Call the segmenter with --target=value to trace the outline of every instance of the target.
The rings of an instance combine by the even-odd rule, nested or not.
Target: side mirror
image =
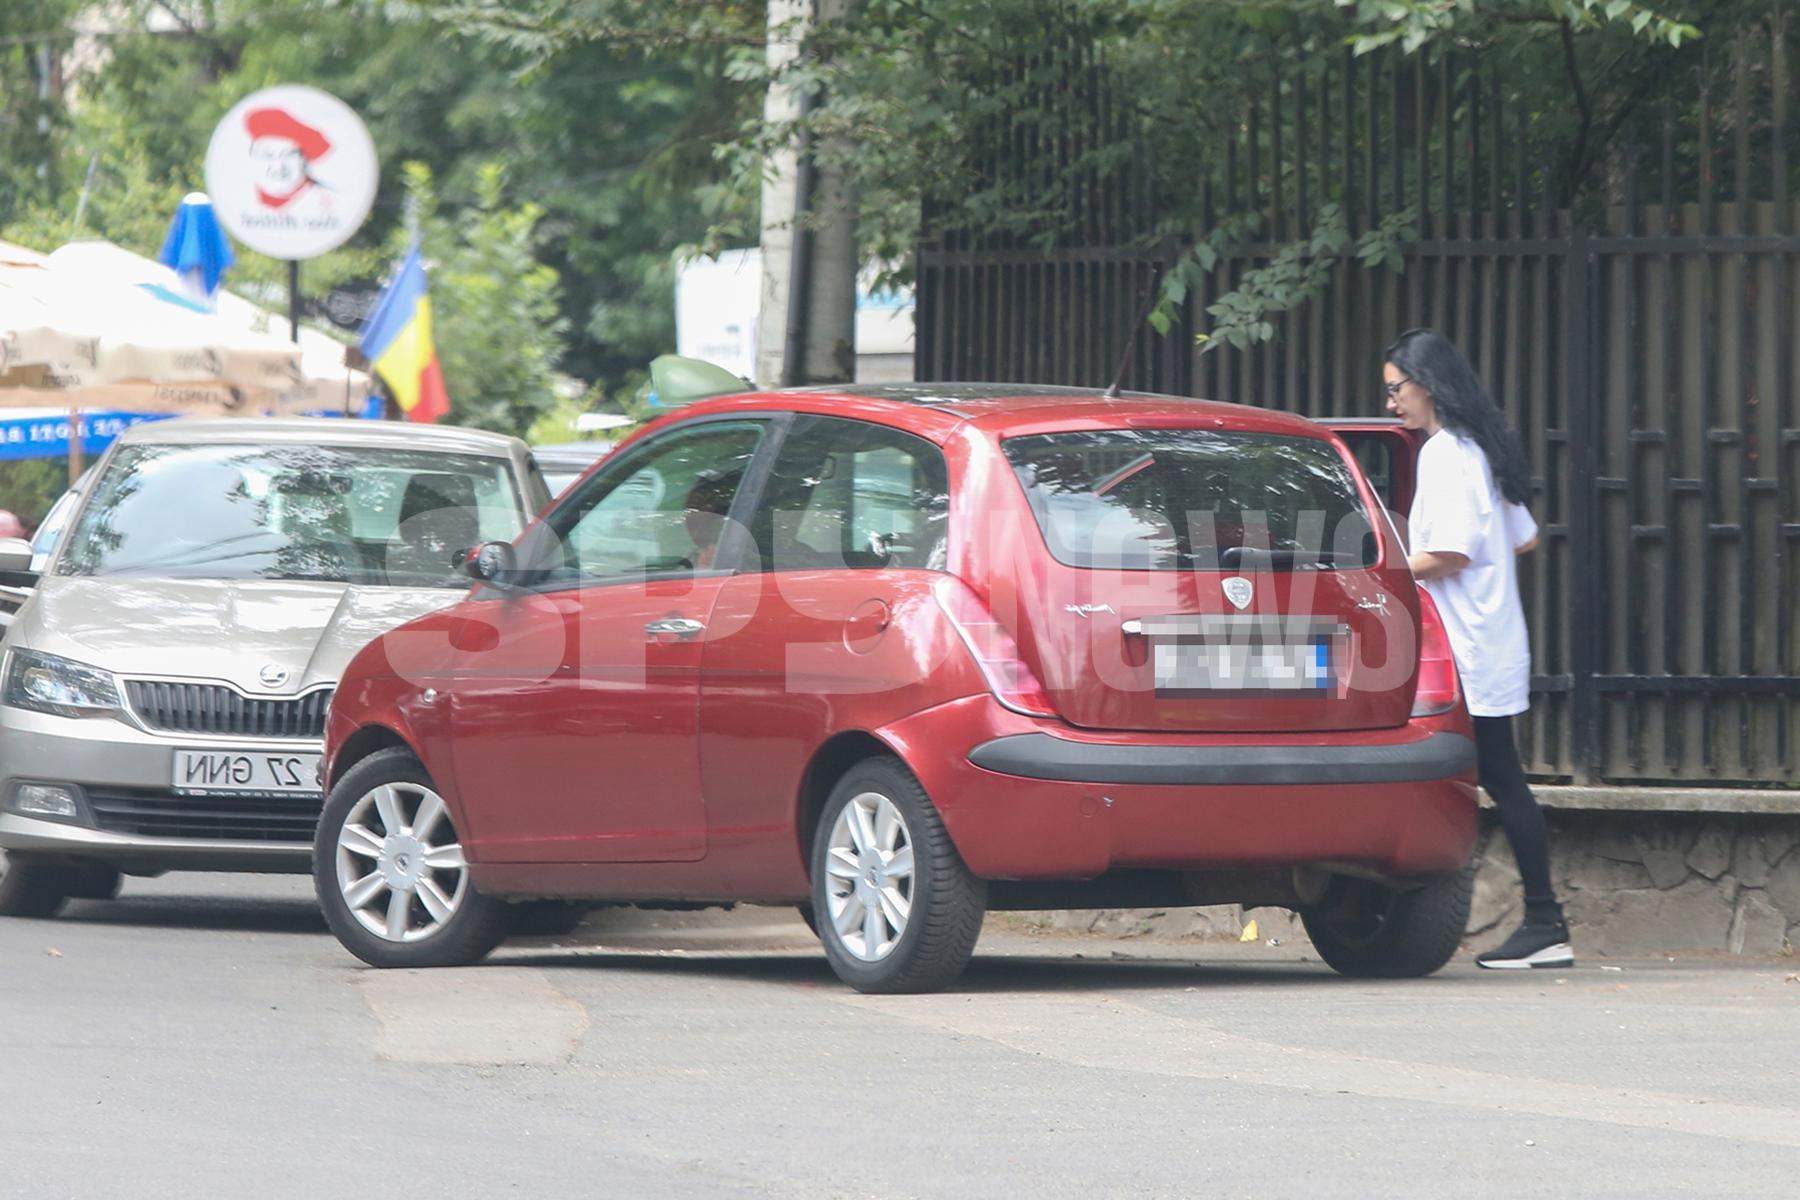
[[[30,541],[16,538],[0,539],[0,585],[25,588],[35,587],[39,581],[40,573],[32,569],[34,556]]]
[[[516,561],[512,544],[502,541],[492,541],[484,544],[467,553],[461,564],[463,572],[474,581],[500,586],[504,586],[516,569]]]

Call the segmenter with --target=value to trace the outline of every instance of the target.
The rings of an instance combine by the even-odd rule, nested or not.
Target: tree
[[[475,202],[449,215],[439,212],[430,169],[420,162],[404,166],[406,193],[416,208],[420,238],[429,276],[435,344],[451,401],[451,419],[457,423],[521,435],[557,403],[557,365],[567,324],[559,314],[557,272],[535,258],[535,233],[543,211],[530,202],[512,209],[504,205],[504,169],[495,162],[477,168]],[[398,257],[406,234],[400,230],[391,246]]]
[[[1105,133],[1068,89],[1081,70],[1108,70],[1121,80],[1169,205],[1145,240],[1198,239],[1165,300],[1190,284],[1221,229],[1202,230],[1197,165],[1218,164],[1247,119],[1248,99],[1340,59],[1351,45],[1365,52],[1391,44],[1417,51],[1437,41],[1505,62],[1537,140],[1556,149],[1534,166],[1533,190],[1559,195],[1565,204],[1592,203],[1606,186],[1615,133],[1650,103],[1673,95],[1678,64],[1695,67],[1689,44],[1766,9],[1772,0],[1675,0],[1654,7],[1629,0],[956,0],[863,0],[856,21],[816,41],[816,52],[785,68],[824,97],[805,117],[771,122],[754,106],[740,106],[738,131],[718,152],[739,213],[752,206],[769,152],[802,139],[833,149],[859,203],[862,258],[892,263],[901,276],[921,232],[974,245],[1049,246],[1073,236],[1074,201],[1134,151]],[[518,0],[505,6],[469,0],[439,6],[472,31],[544,56],[594,44],[631,45],[652,56],[683,44],[727,47],[734,76],[761,89],[770,81],[756,25],[762,6],[684,0]],[[1305,237],[1277,248],[1270,269],[1221,302],[1211,342],[1241,344],[1273,336],[1268,315],[1306,298],[1317,259],[1352,252],[1375,267],[1394,262],[1411,229],[1397,214],[1383,228],[1335,230],[1344,197],[1327,190],[1316,196]],[[994,145],[1012,151],[1016,170],[986,171]],[[1268,236],[1268,231],[1227,227],[1226,234]]]
[[[384,167],[380,191],[368,224],[345,248],[305,263],[302,280],[309,297],[341,283],[371,289],[391,266],[389,252],[404,219],[402,164],[417,161],[430,169],[439,210],[447,217],[485,205],[484,170],[497,163],[507,191],[539,208],[531,259],[557,273],[563,369],[607,395],[627,387],[651,356],[673,349],[673,265],[679,248],[703,242],[710,228],[728,237],[753,225],[754,205],[710,184],[715,147],[736,130],[738,98],[749,90],[727,71],[728,45],[700,45],[646,54],[642,42],[578,44],[548,54],[521,40],[469,36],[430,7],[353,0],[119,0],[105,6],[116,27],[99,66],[79,81],[78,99],[55,106],[50,177],[43,187],[10,188],[14,175],[0,179],[0,234],[49,249],[74,235],[107,237],[140,252],[155,253],[178,197],[199,186],[206,142],[219,116],[251,90],[278,82],[310,82],[344,99],[368,122]],[[229,285],[271,305],[285,300],[285,264],[244,252]],[[55,31],[88,4],[67,0],[30,0],[41,12],[0,17],[3,31]],[[0,74],[5,113],[36,96],[21,94],[21,73]],[[73,222],[90,161],[95,169],[80,229]],[[149,33],[152,15],[165,27],[172,12],[180,20],[173,32]],[[37,161],[43,155],[19,150],[8,161]],[[522,363],[512,374],[529,378],[537,368]]]
[[[65,119],[58,68],[59,40],[53,36],[81,7],[75,0],[9,0],[0,13],[0,80],[8,81],[0,95],[0,164],[0,213],[47,199],[55,191],[58,175],[59,136]]]

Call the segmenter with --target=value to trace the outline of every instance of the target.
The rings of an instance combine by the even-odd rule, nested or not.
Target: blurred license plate
[[[176,792],[184,794],[213,793],[319,793],[317,772],[321,755],[314,753],[275,753],[229,750],[181,749],[174,752],[172,787]]]
[[[1153,643],[1154,685],[1158,694],[1209,693],[1224,691],[1288,692],[1323,691],[1335,682],[1331,658],[1331,641],[1324,640],[1302,643],[1270,643],[1251,641],[1203,641],[1186,640]]]

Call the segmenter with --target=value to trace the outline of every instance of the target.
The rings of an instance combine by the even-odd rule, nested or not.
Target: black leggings
[[[1555,919],[1561,915],[1549,877],[1546,821],[1526,781],[1515,744],[1510,716],[1472,718],[1477,749],[1479,783],[1493,799],[1523,881],[1527,918]]]

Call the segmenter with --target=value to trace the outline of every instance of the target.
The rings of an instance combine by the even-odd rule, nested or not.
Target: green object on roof
[[[650,387],[647,399],[650,404],[661,406],[676,406],[715,396],[731,394],[751,390],[753,386],[749,381],[707,361],[673,355],[661,355],[650,363]]]

